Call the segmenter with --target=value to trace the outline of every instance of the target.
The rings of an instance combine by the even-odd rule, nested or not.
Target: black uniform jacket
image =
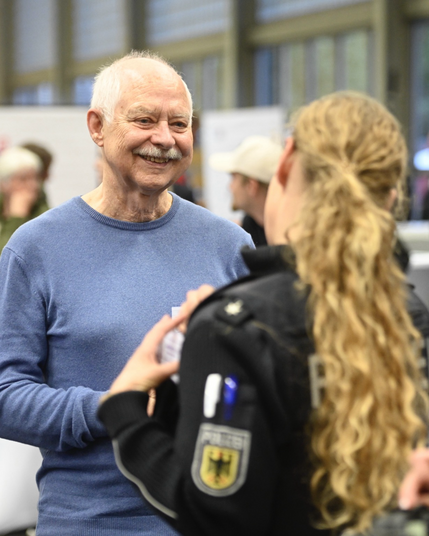
[[[146,500],[182,534],[196,536],[322,535],[326,532],[312,528],[312,521],[315,517],[311,504],[308,484],[311,473],[308,452],[307,425],[312,407],[317,406],[321,391],[312,341],[308,334],[308,316],[306,312],[306,291],[296,289],[297,276],[292,266],[285,259],[291,251],[283,247],[264,247],[242,253],[251,271],[250,276],[216,292],[197,309],[191,319],[182,352],[179,389],[170,379],[158,388],[155,415],[150,418],[146,413],[148,394],[139,392],[121,393],[106,400],[98,412],[112,439],[118,465],[125,475],[137,484]],[[429,335],[429,313],[411,291],[415,315]]]

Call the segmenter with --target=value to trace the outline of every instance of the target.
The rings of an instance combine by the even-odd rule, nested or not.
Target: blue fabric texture
[[[44,458],[38,477],[40,493],[38,534],[43,536],[128,535],[166,535],[175,534],[144,502],[136,488],[117,470],[110,441],[96,413],[99,400],[152,325],[184,301],[188,290],[206,283],[218,287],[248,273],[239,251],[244,245],[252,245],[250,236],[234,224],[172,194],[173,203],[168,213],[159,219],[145,223],[133,223],[116,220],[103,216],[77,197],[25,224],[13,236],[0,256],[0,436],[40,447]]]

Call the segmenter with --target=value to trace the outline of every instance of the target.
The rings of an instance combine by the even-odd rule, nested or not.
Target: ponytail
[[[366,97],[339,94],[317,101],[305,109],[298,118],[294,135],[308,183],[306,202],[300,216],[301,233],[294,247],[301,282],[310,287],[309,309],[316,352],[323,365],[326,383],[324,397],[312,420],[311,444],[316,466],[311,483],[314,499],[322,515],[324,527],[349,527],[359,531],[368,528],[374,516],[395,505],[398,486],[406,470],[408,454],[414,445],[424,440],[425,427],[417,412],[416,404],[426,400],[420,385],[416,351],[420,338],[407,313],[404,277],[393,258],[395,222],[384,206],[390,191],[403,175],[405,147],[396,122],[382,106]],[[354,141],[349,129],[356,114],[356,106],[359,110],[357,123],[361,130],[353,130]]]

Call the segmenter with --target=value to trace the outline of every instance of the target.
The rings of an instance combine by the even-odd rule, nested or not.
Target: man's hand
[[[410,468],[401,485],[399,493],[399,504],[400,508],[406,510],[415,508],[422,505],[429,507],[429,449],[418,449],[411,454],[410,459]]]

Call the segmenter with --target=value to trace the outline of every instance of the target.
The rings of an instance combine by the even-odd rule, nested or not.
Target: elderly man
[[[209,162],[214,169],[226,172],[231,174],[230,190],[232,197],[232,209],[245,211],[245,215],[241,224],[243,228],[251,235],[256,246],[266,245],[267,243],[263,226],[265,202],[269,183],[277,168],[282,150],[281,145],[264,136],[251,136],[244,139],[242,143],[232,152],[216,153],[211,156]]]
[[[180,76],[163,60],[145,53],[133,53],[108,66],[97,76],[88,121],[89,134],[102,151],[103,181],[95,190],[53,209],[19,229],[2,253],[0,264],[0,432],[3,437],[40,446],[45,460],[37,476],[40,492],[38,536],[170,535],[175,533],[142,502],[137,488],[116,469],[111,443],[103,426],[96,417],[98,402],[150,327],[164,314],[170,313],[185,300],[187,290],[207,282],[220,286],[246,273],[238,251],[245,245],[252,245],[251,239],[242,229],[171,193],[167,190],[190,164],[192,156],[191,97]]]

